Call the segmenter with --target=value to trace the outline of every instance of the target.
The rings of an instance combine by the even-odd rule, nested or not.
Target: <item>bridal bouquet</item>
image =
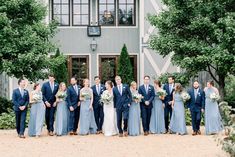
[[[33,101],[36,102],[40,102],[42,100],[42,96],[38,93],[33,93],[32,98]]]
[[[82,92],[81,93],[81,97],[82,97],[86,100],[90,99],[91,97],[90,93],[84,91]]]
[[[212,99],[212,101],[215,101],[213,102],[218,101],[220,100],[220,98],[219,94],[218,94],[214,92],[215,93],[210,94],[210,99]]]
[[[184,102],[188,101],[191,97],[190,96],[187,92],[183,92],[182,91],[181,96]]]
[[[104,91],[102,95],[101,96],[101,100],[99,100],[103,103],[109,105],[107,104],[111,104],[110,103],[113,99],[113,95],[108,92],[109,91]]]
[[[134,100],[138,103],[142,101],[140,100],[144,97],[140,94],[138,93],[134,94],[132,96]]]
[[[167,94],[165,90],[163,89],[161,89],[157,91],[157,94],[161,97],[165,97]]]
[[[62,92],[60,90],[56,95],[59,99],[64,100],[65,100],[65,99],[67,96],[66,92]]]

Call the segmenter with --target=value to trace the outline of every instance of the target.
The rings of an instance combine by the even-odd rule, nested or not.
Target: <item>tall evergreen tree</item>
[[[133,68],[131,64],[130,58],[128,53],[126,45],[124,43],[124,45],[121,52],[120,56],[118,60],[118,75],[121,76],[123,84],[124,83],[130,84],[134,79],[133,72]]]

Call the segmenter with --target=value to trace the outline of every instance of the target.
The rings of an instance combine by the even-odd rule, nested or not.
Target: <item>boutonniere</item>
[[[54,85],[57,86],[57,84]]]
[[[125,89],[125,87],[122,88]]]
[[[27,93],[25,90],[24,93]]]
[[[201,95],[198,91],[198,96],[202,96]]]

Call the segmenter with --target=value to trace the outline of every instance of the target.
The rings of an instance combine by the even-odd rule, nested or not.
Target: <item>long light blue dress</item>
[[[176,92],[174,96],[174,106],[172,115],[170,123],[170,130],[174,133],[178,133],[182,135],[186,134],[187,133],[185,117],[185,112],[184,103],[182,98],[180,94],[181,93]]]
[[[60,136],[63,135],[67,135],[68,133],[68,114],[69,112],[66,101],[65,100],[61,100],[57,105],[56,119],[55,122],[55,131],[56,135]]]
[[[151,133],[158,134],[165,133],[165,125],[164,112],[163,103],[161,99],[160,99],[158,94],[157,93],[156,91],[156,95],[153,102],[153,106],[151,115],[150,124],[150,131]]]
[[[140,115],[140,104],[135,102],[134,100],[131,104],[130,109],[129,107],[129,112],[128,127],[128,132],[130,136],[137,136],[141,134],[141,130],[140,125],[141,127],[140,120],[141,122]],[[132,91],[132,94],[134,94],[138,93],[138,91]]]
[[[29,136],[33,137],[34,136],[40,136],[42,131],[44,121],[45,113],[45,106],[42,100],[42,94],[40,90],[40,92],[32,91],[33,98],[36,94],[39,99],[34,103],[32,103],[32,106],[30,110],[30,118],[29,122],[28,131]]]
[[[97,126],[95,121],[94,112],[94,111],[89,109],[90,104],[91,102],[91,98],[86,98],[85,100],[81,101],[80,114],[80,129],[79,134],[82,135],[95,134],[97,130]],[[82,94],[83,92],[90,93],[91,96],[92,94],[92,90],[90,89],[85,89],[83,88],[80,93]]]
[[[205,103],[205,127],[206,133],[207,135],[217,133],[223,130],[223,126],[221,116],[219,110],[218,104],[217,101],[214,101],[210,99],[210,95],[215,92],[213,88],[207,88],[205,91],[206,100]]]

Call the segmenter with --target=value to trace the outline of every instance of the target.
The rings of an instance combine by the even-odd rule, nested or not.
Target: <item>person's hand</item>
[[[22,112],[26,107],[27,106],[25,106],[21,106],[19,107]]]
[[[145,101],[145,105],[149,106],[150,102],[149,104],[149,101]]]
[[[204,113],[204,109],[201,109],[201,112]]]
[[[164,110],[165,107],[165,104],[163,102],[162,106]]]
[[[172,105],[172,101],[169,101],[168,104],[171,105]]]
[[[174,109],[174,105],[171,105],[172,109]]]
[[[53,107],[56,107],[57,103],[58,102],[54,102],[53,105]]]
[[[89,107],[89,111],[90,109],[92,112],[93,108],[91,104]]]
[[[79,100],[78,105],[79,107],[81,104]]]
[[[132,106],[130,105],[132,104],[128,104],[128,107]],[[137,102],[137,101],[136,100],[136,102]]]
[[[45,102],[45,103],[47,107],[51,107],[51,104],[49,102]]]
[[[71,105],[70,107],[70,111],[74,111],[74,109]]]

